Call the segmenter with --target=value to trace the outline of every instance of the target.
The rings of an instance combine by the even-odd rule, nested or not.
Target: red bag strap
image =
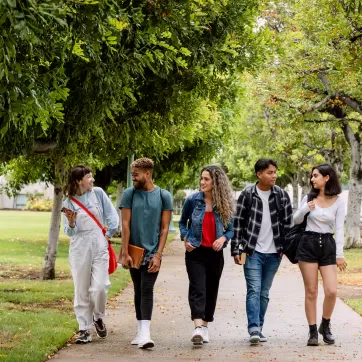
[[[70,199],[83,209],[95,222],[100,228],[102,231],[103,235],[105,235],[107,230],[98,220],[82,203],[74,198]]]

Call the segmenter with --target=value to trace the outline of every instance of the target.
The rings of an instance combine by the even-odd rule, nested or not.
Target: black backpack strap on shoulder
[[[251,214],[252,200],[252,187],[247,187],[244,192],[245,192],[246,203],[246,207],[249,218]]]
[[[135,190],[134,186],[132,189],[131,204],[131,210],[132,212],[133,204],[133,199],[135,191]]]
[[[278,216],[278,218],[281,212],[284,208],[284,206],[282,204],[282,190],[279,186],[276,190],[277,191],[275,199],[276,203],[276,209]]]
[[[162,206],[162,210],[164,206],[164,199],[163,192],[161,191],[165,190],[160,188],[160,195]]]

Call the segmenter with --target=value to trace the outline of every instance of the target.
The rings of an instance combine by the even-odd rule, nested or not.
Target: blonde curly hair
[[[213,181],[213,191],[212,189],[213,201],[215,206],[220,215],[221,220],[224,226],[227,226],[235,213],[235,201],[232,193],[232,189],[229,180],[227,176],[221,167],[213,165],[205,166],[201,171],[200,176],[201,177],[203,171],[208,171]]]

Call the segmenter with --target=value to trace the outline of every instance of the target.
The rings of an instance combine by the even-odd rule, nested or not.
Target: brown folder
[[[140,247],[139,247],[129,244],[128,247],[128,253],[129,255],[132,259],[133,264],[133,268],[139,269],[141,265],[144,258],[145,253],[145,249]]]
[[[239,265],[244,265],[246,261],[246,253],[242,253],[240,257],[240,260]]]

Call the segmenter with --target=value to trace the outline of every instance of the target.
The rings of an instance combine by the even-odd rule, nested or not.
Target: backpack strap
[[[248,215],[249,218],[251,214],[252,200],[252,186],[250,186],[245,189],[246,207]]]
[[[162,204],[162,210],[164,206],[164,198],[163,193],[164,189],[160,188],[160,196]]]
[[[276,209],[278,216],[278,218],[281,212],[284,208],[282,204],[282,189],[280,187],[276,186],[276,191],[277,191],[275,199],[276,203]]]

